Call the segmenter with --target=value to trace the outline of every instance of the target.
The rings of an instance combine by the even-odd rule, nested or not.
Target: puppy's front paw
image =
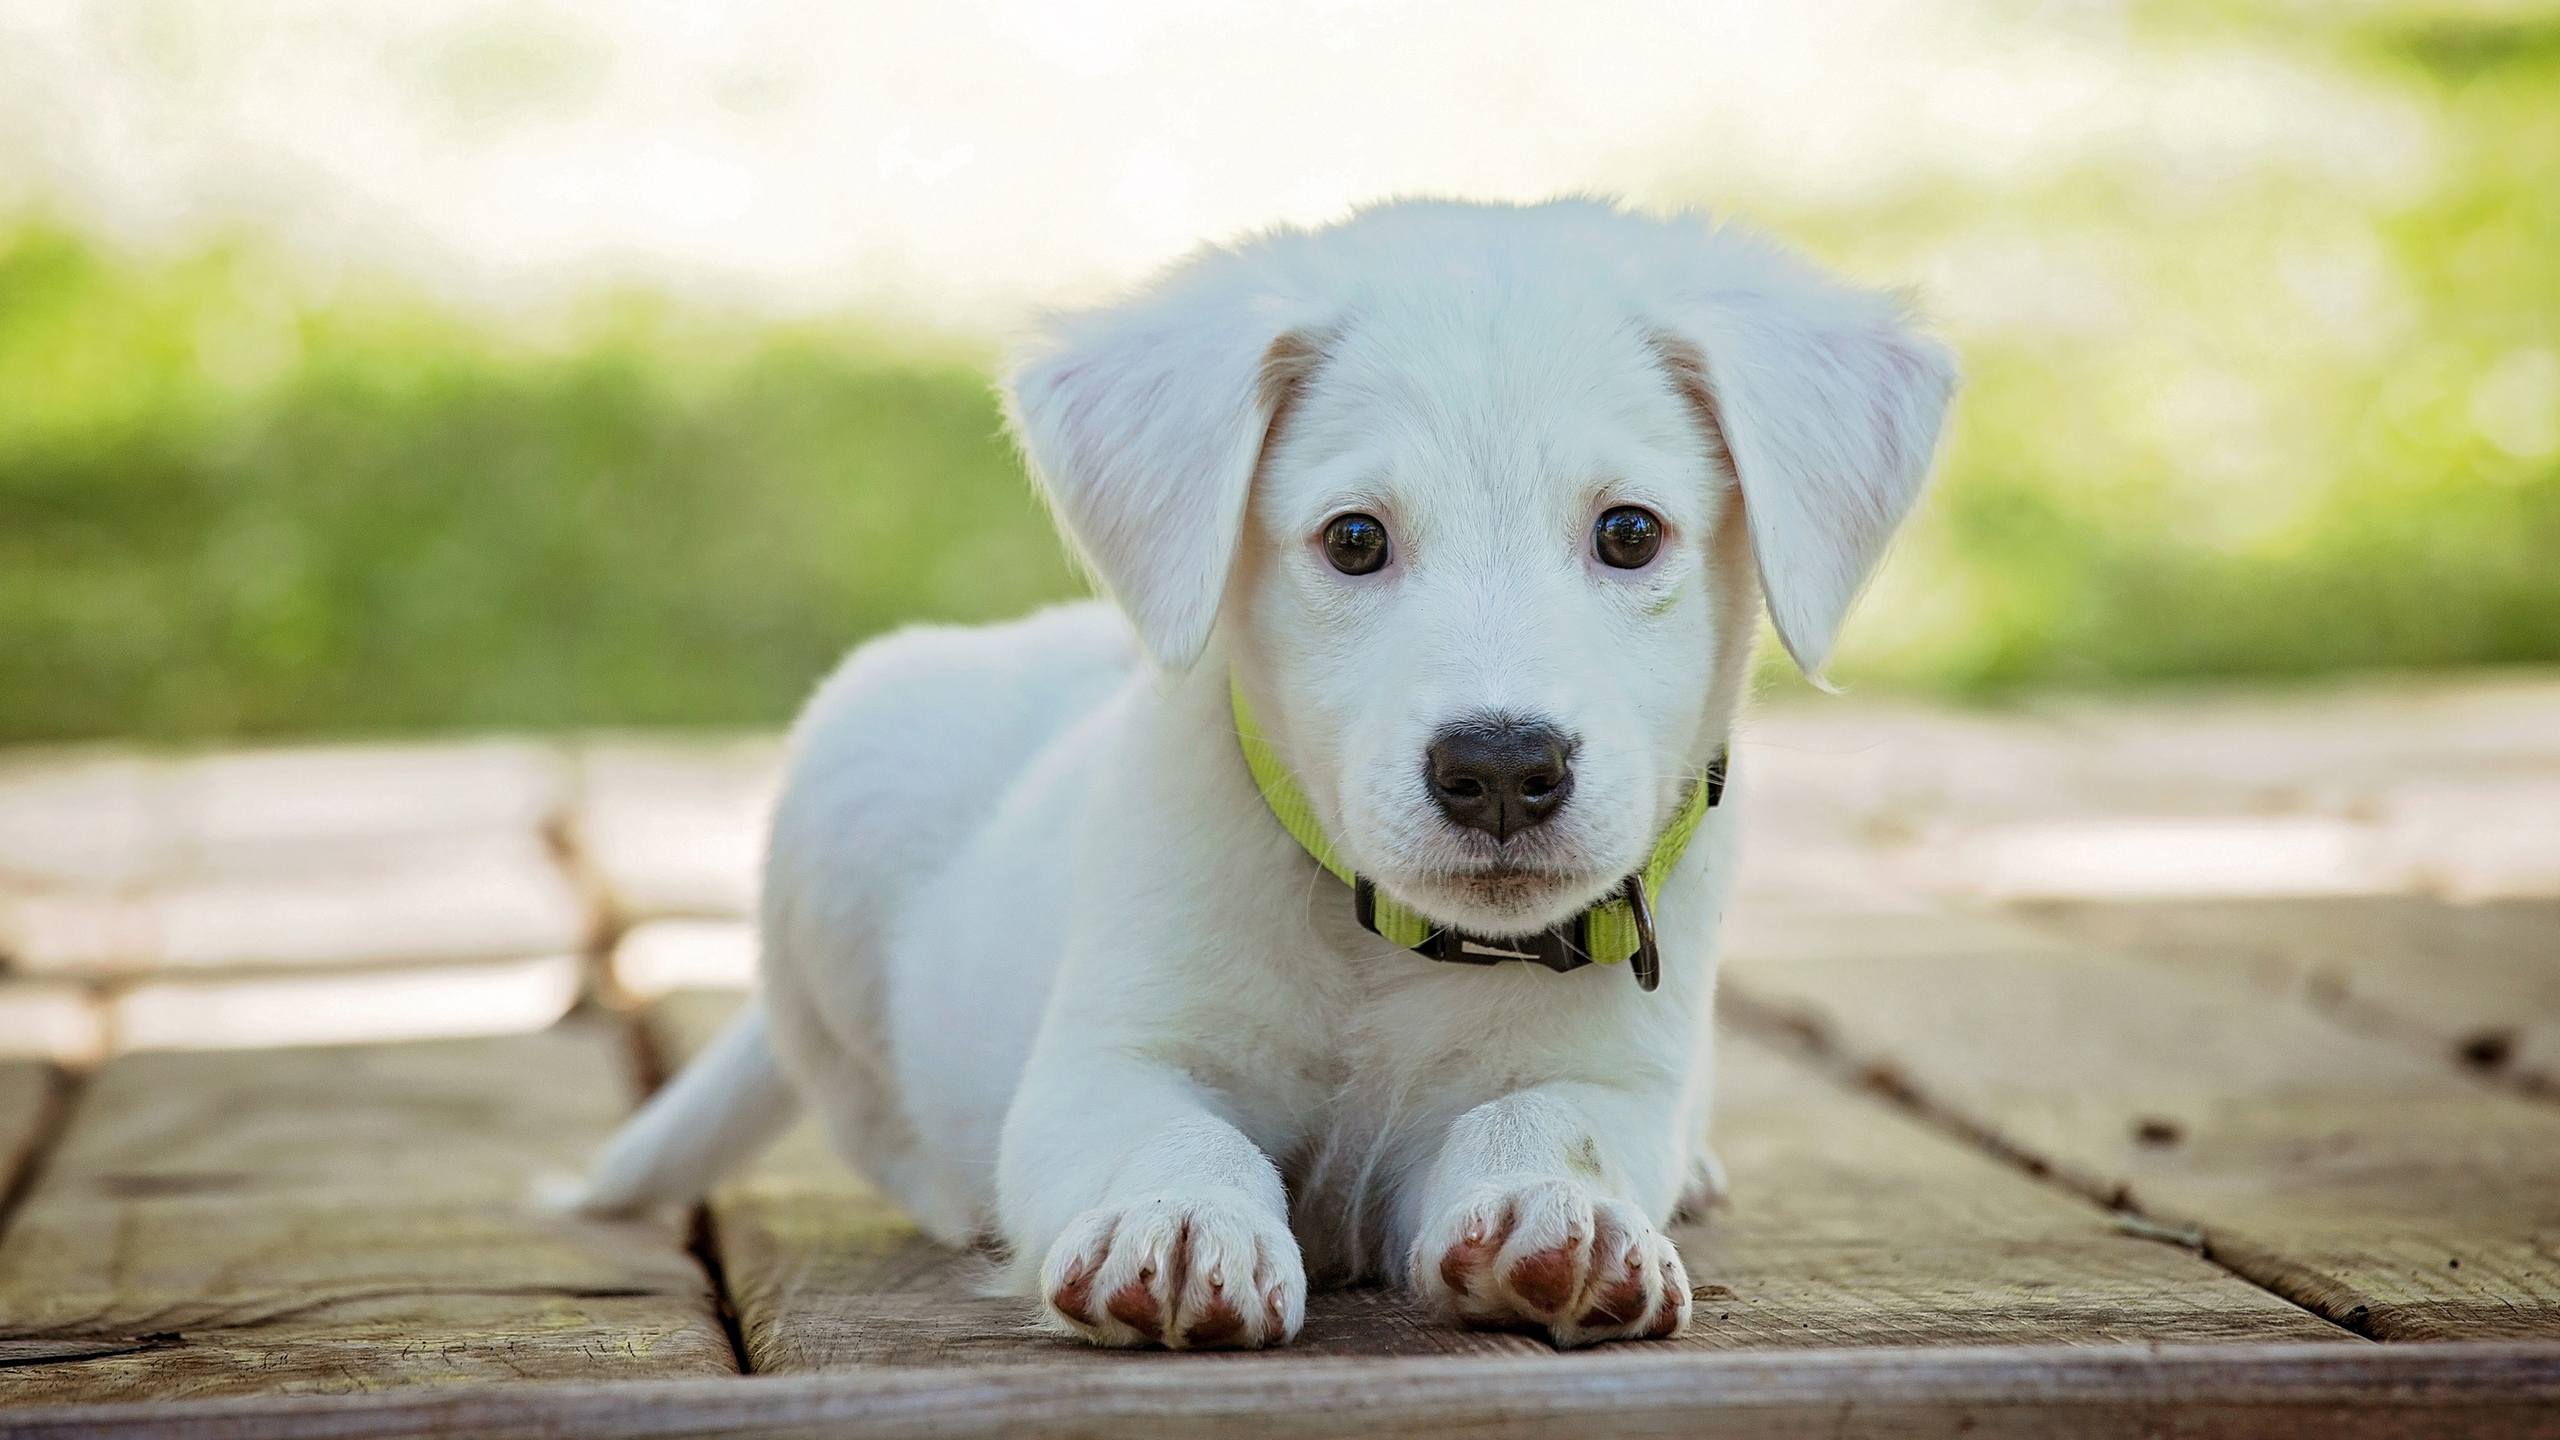
[[[1536,1330],[1566,1348],[1613,1340],[1666,1337],[1677,1333],[1689,1319],[1690,1291],[1684,1266],[1672,1244],[1632,1205],[1592,1194],[1578,1181],[1557,1179],[1493,1188],[1450,1208],[1422,1232],[1410,1260],[1415,1291],[1465,1325]]]
[[[1053,1244],[1043,1266],[1040,1288],[1050,1314],[1098,1345],[1190,1348],[1256,1348],[1293,1339],[1304,1317],[1306,1284],[1302,1259],[1289,1229],[1244,1197],[1167,1197],[1117,1207],[1102,1207],[1082,1213]]]

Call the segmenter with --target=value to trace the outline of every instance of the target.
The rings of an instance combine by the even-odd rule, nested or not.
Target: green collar
[[[1230,682],[1234,720],[1249,771],[1273,816],[1317,864],[1355,890],[1355,913],[1364,927],[1396,944],[1438,960],[1480,964],[1528,961],[1562,972],[1593,963],[1633,963],[1637,982],[1649,992],[1659,984],[1659,960],[1650,905],[1709,813],[1722,799],[1727,761],[1721,752],[1694,781],[1641,871],[1629,876],[1618,893],[1548,931],[1522,938],[1487,938],[1441,927],[1385,895],[1347,866],[1326,836],[1309,801],[1257,725],[1240,687]]]

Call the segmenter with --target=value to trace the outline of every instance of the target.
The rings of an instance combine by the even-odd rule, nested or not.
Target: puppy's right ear
[[[1778,248],[1729,230],[1714,233],[1697,250],[1698,268],[1670,306],[1671,335],[1660,343],[1675,382],[1692,400],[1733,466],[1769,612],[1779,637],[1805,674],[1818,677],[1848,612],[1925,486],[1957,375],[1952,353],[1917,330],[1901,298],[1839,283]]]
[[[1130,303],[1053,318],[1040,339],[1013,358],[1003,385],[1008,420],[1053,511],[1084,564],[1127,615],[1158,665],[1178,669],[1198,658],[1214,625],[1239,543],[1250,486],[1275,418],[1316,362],[1307,309],[1255,285],[1244,262],[1232,254],[1213,252],[1185,264]]]

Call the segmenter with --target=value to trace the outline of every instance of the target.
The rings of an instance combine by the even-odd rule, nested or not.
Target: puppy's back
[[[777,819],[771,868],[816,864],[836,874],[801,876],[870,889],[884,881],[896,885],[937,869],[982,825],[1034,755],[1120,685],[1138,657],[1127,623],[1105,605],[1089,602],[1052,607],[1015,622],[979,627],[920,627],[897,631],[861,647],[820,687],[795,725],[789,772]],[[768,888],[792,878],[768,872]],[[841,861],[851,861],[859,873],[838,872]]]

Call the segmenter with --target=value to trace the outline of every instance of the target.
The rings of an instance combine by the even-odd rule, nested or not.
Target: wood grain
[[[2354,1337],[2180,1249],[2124,1233],[2086,1199],[2042,1185],[1747,1038],[1728,1045],[1718,1139],[1736,1186],[1732,1202],[1678,1233],[1699,1296],[1685,1348],[1737,1348],[2350,1339]],[[710,1212],[753,1369],[793,1374],[877,1365],[1116,1363],[1120,1358],[1033,1331],[1028,1302],[980,1294],[987,1263],[939,1248],[915,1233],[889,1202],[843,1169],[805,1125],[763,1163],[716,1194]],[[1416,1311],[1383,1289],[1316,1296],[1294,1355],[1522,1354],[1541,1348],[1523,1337],[1459,1331]],[[653,1013],[671,1057],[698,1049],[734,1004],[734,996],[694,992],[672,998]]]
[[[697,1436],[763,1440],[912,1440],[974,1436],[1190,1440],[1237,1433],[1269,1440],[1388,1435],[1430,1440],[1614,1440],[1974,1437],[2304,1440],[2560,1436],[2560,1346],[2489,1345],[2146,1347],[1703,1354],[1634,1350],[1474,1359],[1302,1360],[1282,1366],[1200,1354],[1111,1366],[1031,1366],[961,1371],[877,1369],[848,1374],[610,1385],[554,1384],[356,1396],[279,1397],[185,1407],[121,1405],[10,1416],[21,1440],[138,1436],[162,1440],[375,1440],[463,1434],[488,1440]]]
[[[1729,1027],[1721,1045],[1720,1087],[1712,1136],[1733,1182],[1733,1195],[1707,1222],[1675,1231],[1698,1293],[1686,1344],[1720,1348],[2354,1340],[2348,1333],[2178,1247],[2128,1233],[2088,1199],[2034,1179]]]
[[[2027,911],[2028,919],[2081,939],[2115,947],[2198,978],[2256,986],[2338,1014],[2350,1023],[2420,1045],[2454,1063],[2560,1094],[2560,900],[2532,900],[2455,904],[2414,896],[2358,896],[2314,902],[2268,899],[2139,904],[2054,903]]]
[[[625,1057],[617,1034],[591,1025],[502,1040],[201,1055],[136,1055],[113,1061],[94,1078],[0,1248],[0,1404],[194,1397],[535,1378],[703,1376],[734,1368],[705,1280],[671,1225],[590,1223],[542,1214],[529,1195],[537,1176],[572,1172],[628,1106]]]
[[[2198,1229],[2216,1260],[2336,1322],[2386,1340],[2560,1336],[2560,1110],[2481,1086],[2435,1057],[2345,1028],[2303,1007],[2085,946],[2032,951],[1973,950],[1960,937],[1936,955],[1914,945],[1890,960],[1847,949],[1777,961],[1735,955],[1727,993],[1742,1014],[1800,1030],[1839,1061],[2032,1164],[2049,1166],[2086,1191]]]

